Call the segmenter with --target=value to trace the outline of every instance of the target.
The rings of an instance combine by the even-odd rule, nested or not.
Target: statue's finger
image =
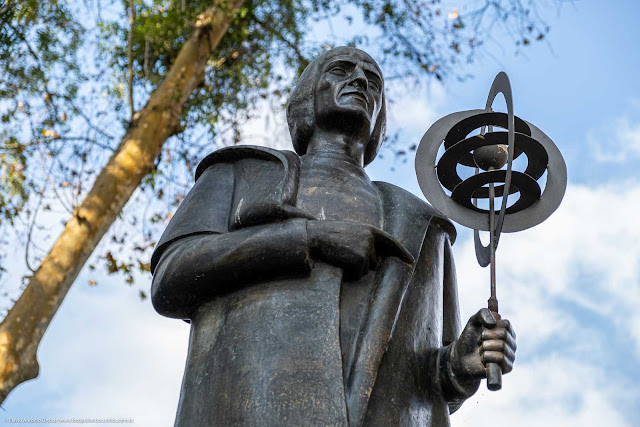
[[[507,346],[506,342],[502,340],[487,340],[482,342],[482,350],[485,351],[498,351],[503,352]]]
[[[516,335],[512,325],[510,321],[506,319],[502,319],[497,322],[497,324],[499,327],[503,327],[508,330],[510,334],[514,337],[515,340],[516,336]]]
[[[395,256],[410,264],[414,263],[415,260],[412,254],[396,239],[391,235],[375,227],[371,227],[371,230],[376,239],[376,245],[385,250],[388,255]]]
[[[508,336],[508,332],[506,329],[501,328],[497,328],[493,329],[484,329],[481,335],[482,340],[506,340],[507,336]]]
[[[483,341],[482,345],[482,349],[484,352],[491,351],[496,351],[500,352],[504,354],[506,358],[511,360],[515,359],[515,352],[505,341],[501,340],[489,340],[487,341]]]
[[[513,342],[514,346],[515,345],[516,339],[514,331],[511,329],[506,329],[507,333],[507,341]]]
[[[481,359],[483,364],[494,363],[500,364],[502,367],[502,365],[505,360],[505,356],[502,352],[496,351],[487,351],[482,353],[482,355]]]
[[[513,337],[507,329],[500,327],[495,327],[491,329],[485,329],[481,336],[482,340],[501,340],[514,351],[515,351],[517,347],[515,338]],[[490,331],[493,333],[488,333]]]
[[[508,323],[507,329],[508,329],[510,333],[513,337],[514,339],[516,338],[516,334],[511,323],[507,321]]]
[[[514,359],[511,359],[505,356],[505,353],[489,351],[482,354],[482,360],[483,364],[494,363],[499,364],[502,368],[503,373],[509,373],[513,368],[513,363]]]
[[[476,313],[470,320],[477,326],[484,326],[490,328],[495,327],[497,323],[495,318],[491,312],[488,308],[483,308]]]
[[[505,340],[505,341],[509,347],[513,349],[514,353],[516,351],[517,347],[516,341],[514,337],[508,332],[507,331],[507,336]]]
[[[513,369],[513,363],[515,359],[511,359],[505,358],[505,359],[501,366],[502,366],[502,370],[504,374],[511,372]]]

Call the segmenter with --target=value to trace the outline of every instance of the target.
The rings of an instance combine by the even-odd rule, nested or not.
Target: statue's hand
[[[451,355],[451,362],[454,375],[463,378],[486,378],[486,372],[485,366],[489,363],[496,363],[500,365],[503,373],[509,373],[512,369],[515,358],[516,344],[515,332],[508,320],[497,320],[489,309],[483,308],[470,318],[459,338],[453,344]]]
[[[307,224],[307,229],[312,255],[328,263],[341,267],[345,270],[345,274],[351,278],[359,278],[375,267],[377,256],[395,256],[409,263],[413,263],[413,257],[397,240],[387,233],[371,225],[355,222],[323,220],[310,220]]]

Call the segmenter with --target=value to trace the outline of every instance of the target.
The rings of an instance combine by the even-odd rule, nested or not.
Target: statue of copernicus
[[[450,246],[457,234],[452,224],[426,203],[402,189],[388,183],[371,181],[363,168],[375,158],[385,135],[386,115],[383,78],[379,66],[366,52],[343,46],[321,54],[303,72],[291,96],[286,114],[296,153],[251,146],[226,147],[207,156],[197,168],[196,183],[168,225],[152,256],[152,303],[161,315],[190,320],[192,332],[176,422],[177,426],[304,426],[448,426],[450,413],[477,390],[487,362],[500,363],[505,373],[512,369],[516,339],[508,320],[496,320],[486,308],[473,315],[461,332],[454,264]]]

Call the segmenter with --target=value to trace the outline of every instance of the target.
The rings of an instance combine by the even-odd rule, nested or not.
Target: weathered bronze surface
[[[158,244],[152,258],[152,301],[159,314],[191,321],[191,338],[176,422],[180,426],[242,425],[253,426],[358,426],[363,425],[448,426],[450,413],[477,390],[487,362],[499,363],[505,373],[512,369],[516,338],[508,321],[496,319],[487,308],[475,313],[460,334],[457,288],[450,244],[455,238],[455,227],[425,202],[393,184],[371,181],[362,168],[374,159],[384,137],[386,118],[384,83],[379,67],[368,54],[353,48],[336,48],[317,57],[300,76],[286,111],[296,153],[249,146],[228,147],[208,155],[198,167],[195,185],[181,205]]]

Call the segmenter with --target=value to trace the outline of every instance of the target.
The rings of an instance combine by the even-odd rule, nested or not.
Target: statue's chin
[[[362,134],[361,137],[368,138],[372,128],[371,120],[368,112],[363,105],[355,102],[341,103],[317,118],[317,124],[327,129],[337,130],[341,130],[349,134]]]

